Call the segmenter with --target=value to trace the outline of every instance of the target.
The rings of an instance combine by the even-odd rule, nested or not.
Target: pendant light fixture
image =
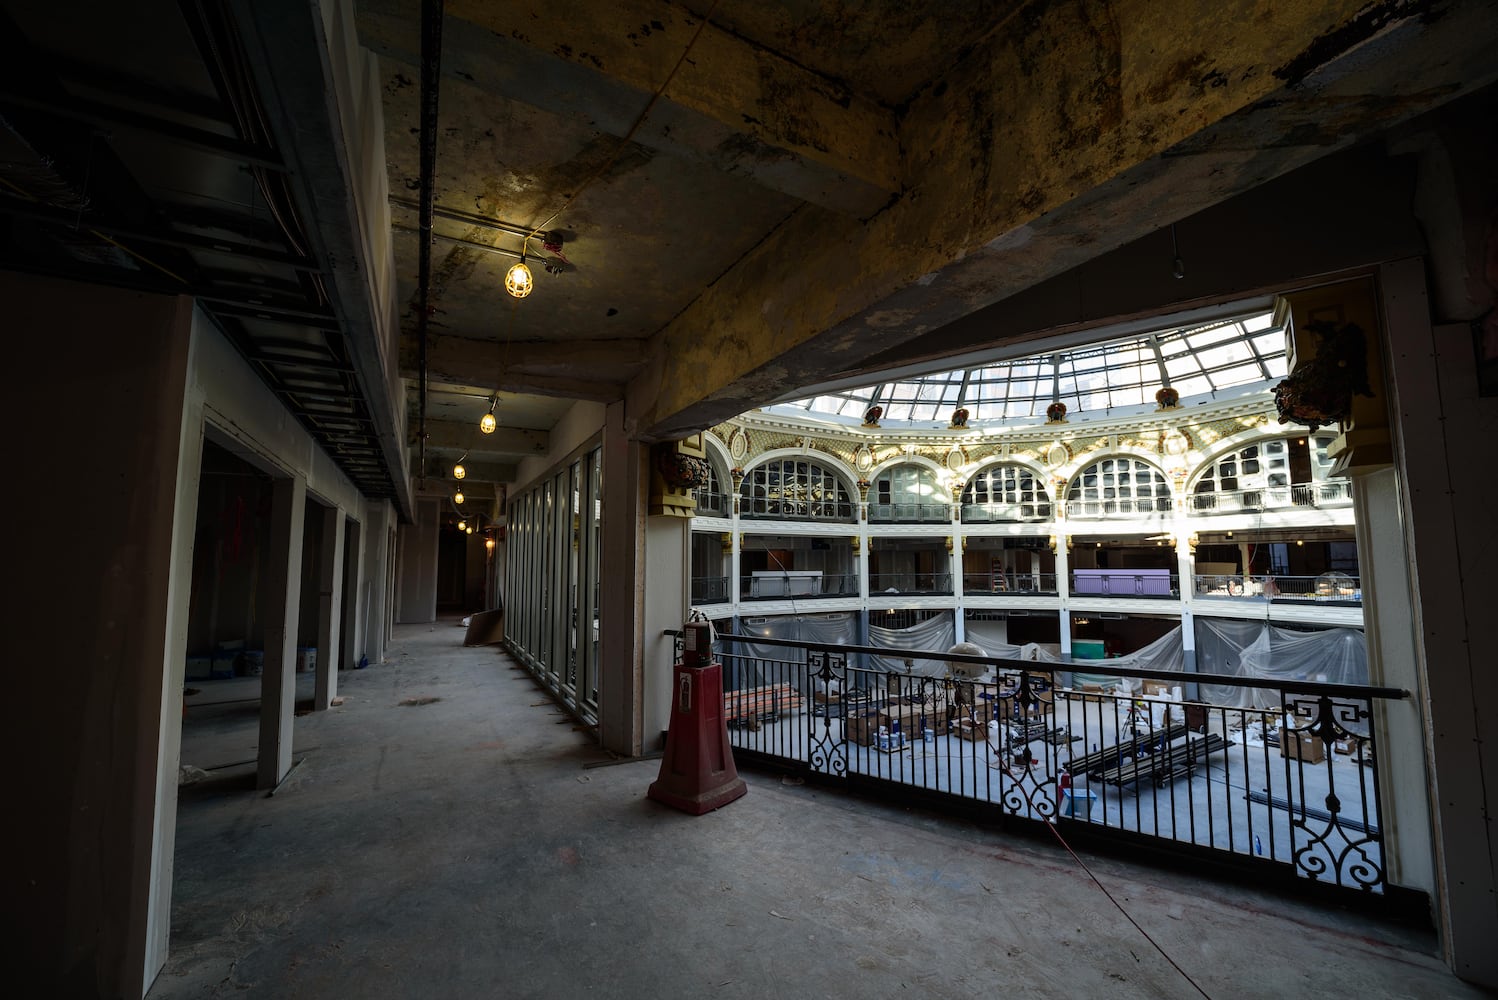
[[[465,501],[465,496],[460,488],[455,494],[453,499],[455,504],[462,505]]]
[[[532,274],[526,263],[522,252],[521,259],[510,267],[505,277],[505,287],[508,293],[516,298],[523,298],[529,295],[533,289],[534,283]]]
[[[454,479],[461,480],[466,477],[466,469],[460,462],[454,465],[453,472]]]
[[[458,530],[463,531],[467,530],[466,520],[460,520],[458,523]]]
[[[494,433],[497,423],[494,413],[498,402],[497,392],[493,397],[488,411],[481,419],[479,424],[481,432],[487,435]]]

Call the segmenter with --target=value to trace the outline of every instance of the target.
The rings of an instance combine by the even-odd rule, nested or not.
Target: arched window
[[[1106,458],[1084,469],[1069,485],[1067,496],[1069,517],[1141,516],[1171,511],[1171,490],[1168,482],[1161,472],[1145,461],[1129,457]]]
[[[1216,458],[1199,477],[1192,491],[1191,508],[1193,512],[1228,512],[1343,505],[1352,499],[1346,483],[1326,479],[1331,466],[1326,450],[1334,436],[1320,435],[1313,438],[1301,437],[1274,438],[1255,442]]]
[[[725,485],[725,478],[716,461],[708,459],[709,481],[705,486],[697,488],[695,492],[697,514],[709,516],[728,516],[731,512],[729,508]]]
[[[920,465],[908,464],[896,466],[881,473],[871,485],[869,495],[869,521],[882,523],[903,522],[937,523],[951,521],[950,495],[933,470]]]
[[[740,513],[742,517],[811,520],[854,521],[855,507],[848,490],[836,474],[814,462],[793,459],[769,460],[749,471],[742,484]]]
[[[963,523],[1032,521],[1050,519],[1053,513],[1051,501],[1043,481],[1025,467],[1016,465],[1001,465],[983,469],[976,473],[963,490],[961,498],[961,515]]]

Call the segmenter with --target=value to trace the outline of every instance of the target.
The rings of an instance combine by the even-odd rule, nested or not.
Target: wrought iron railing
[[[1071,592],[1073,596],[1142,597],[1150,598],[1169,598],[1179,595],[1179,576],[1168,571],[1078,570],[1071,574]]]
[[[1009,572],[1005,573],[979,572],[962,574],[964,595],[1021,594],[1057,594],[1056,573]]]
[[[951,523],[953,506],[949,503],[915,503],[911,502],[889,503],[880,503],[871,501],[868,505],[868,520],[872,523]]]
[[[691,581],[691,597],[692,603],[697,605],[724,602],[730,600],[729,584],[731,579],[726,576],[706,576],[704,577],[693,577]]]
[[[936,595],[953,594],[951,573],[901,572],[903,573],[870,573],[869,578],[869,597],[890,596],[897,594]]]
[[[1391,688],[1126,669],[1091,660],[1052,664],[735,636],[718,636],[726,689],[724,710],[736,754],[874,790],[989,809],[1005,823],[1056,823],[1075,834],[1134,844],[1141,836],[1154,846],[1195,858],[1209,857],[1267,875],[1276,872],[1368,895],[1387,889],[1378,767],[1382,757],[1375,702],[1409,696]],[[875,656],[902,658],[904,671],[872,669]],[[968,677],[947,676],[948,664]]]
[[[1199,598],[1230,598],[1295,602],[1308,601],[1359,606],[1363,603],[1359,577],[1344,573],[1314,576],[1224,575],[1196,575],[1193,579],[1193,595]]]
[[[732,514],[732,505],[729,495],[721,492],[714,492],[703,489],[695,492],[694,496],[696,503],[695,514],[711,516],[728,516]]]
[[[791,570],[747,575],[741,578],[740,601],[860,597],[858,573],[836,574]]]
[[[811,520],[822,520],[844,522],[855,521],[856,505],[850,500],[804,500],[761,498],[742,496],[740,502],[740,516],[746,519],[772,519],[806,521]]]

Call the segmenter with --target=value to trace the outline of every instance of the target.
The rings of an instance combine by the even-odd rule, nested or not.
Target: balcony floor
[[[398,628],[389,663],[339,675],[343,706],[296,719],[297,768],[273,799],[252,791],[239,768],[183,790],[179,812],[170,958],[150,997],[549,997],[976,996],[996,993],[1041,997],[1192,997],[1200,995],[1113,906],[1075,861],[1057,847],[748,770],[749,795],[706,817],[687,817],[644,798],[658,761],[588,768],[609,758],[496,649],[463,649],[461,628],[449,622]],[[1129,913],[1210,996],[1483,997],[1453,977],[1439,960],[1433,934],[1191,876],[1084,855],[1086,862]],[[255,744],[254,717],[244,713],[190,729],[182,763],[213,766],[208,754]],[[440,698],[428,704],[400,705],[412,696]]]

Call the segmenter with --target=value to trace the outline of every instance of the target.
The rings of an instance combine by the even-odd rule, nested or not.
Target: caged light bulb
[[[463,465],[460,463],[454,466],[453,473],[454,478],[460,480],[466,476],[466,470]]]
[[[496,428],[496,419],[492,413],[487,413],[481,418],[480,425],[481,432],[485,434],[492,434]]]
[[[508,293],[517,298],[523,298],[529,295],[533,288],[533,275],[523,259],[511,267],[508,271],[505,278],[505,286]]]

